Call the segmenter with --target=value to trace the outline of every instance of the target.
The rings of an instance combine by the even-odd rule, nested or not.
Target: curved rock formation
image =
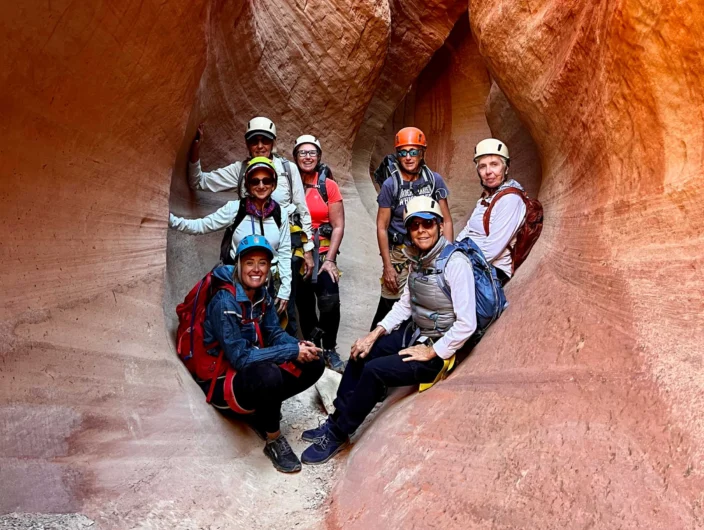
[[[451,184],[457,222],[471,206],[477,178],[463,167],[464,147],[489,131],[511,143],[515,172],[546,205],[546,225],[540,242],[507,290],[512,306],[455,375],[431,391],[386,408],[340,465],[328,523],[329,527],[556,528],[699,528],[703,523],[703,369],[702,191],[704,12],[695,2],[470,1],[471,29],[454,24],[467,8],[466,1],[366,0],[144,2],[46,4],[31,0],[5,7],[0,24],[2,130],[0,318],[0,511],[82,512],[107,527],[267,526],[270,521],[294,520],[310,527],[321,522],[297,491],[311,469],[284,482],[263,459],[258,441],[211,410],[173,353],[163,314],[214,261],[216,238],[166,237],[167,209],[194,216],[214,210],[226,197],[192,192],[185,185],[185,155],[197,122],[207,120],[204,166],[216,167],[243,155],[241,136],[247,118],[266,113],[279,125],[282,153],[302,131],[319,135],[345,195],[349,226],[340,260],[344,272],[345,345],[365,329],[377,294],[372,187],[367,173],[384,124],[416,121],[436,137],[435,163]],[[419,75],[411,95],[393,123],[394,111]],[[288,488],[283,503],[272,492],[279,483]],[[533,137],[542,168],[533,162]]]
[[[704,307],[701,254],[704,195],[696,182],[702,178],[702,19],[702,7],[679,3],[575,2],[571,3],[507,1],[489,3],[470,1],[472,29],[493,78],[517,110],[539,148],[544,171],[539,195],[547,210],[543,239],[506,291],[512,305],[472,355],[443,386],[401,403],[370,429],[351,453],[346,471],[335,492],[331,527],[367,527],[514,528],[699,528],[704,522],[701,493],[704,487],[702,405],[704,374],[701,358]]]

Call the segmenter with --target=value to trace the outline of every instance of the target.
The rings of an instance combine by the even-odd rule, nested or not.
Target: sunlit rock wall
[[[547,218],[541,242],[506,290],[512,306],[454,375],[433,390],[399,404],[376,421],[352,451],[334,496],[329,527],[550,528],[700,528],[704,523],[704,426],[700,416],[704,404],[702,243],[704,195],[701,190],[704,93],[701,85],[704,20],[701,6],[691,3],[470,1],[471,28],[490,73],[535,140],[542,164],[541,198]],[[495,122],[491,131],[502,133]]]

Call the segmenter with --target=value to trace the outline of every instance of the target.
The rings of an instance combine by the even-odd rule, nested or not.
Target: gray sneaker
[[[323,350],[323,354],[326,366],[339,374],[343,374],[346,366],[346,362],[342,361],[339,355],[333,348],[332,350]]]
[[[263,451],[270,459],[276,469],[284,473],[292,473],[300,471],[302,466],[300,461],[293,451],[285,437],[281,434],[276,440],[267,440],[265,447]]]

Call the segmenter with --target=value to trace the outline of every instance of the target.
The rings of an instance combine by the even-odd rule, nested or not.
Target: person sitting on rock
[[[510,249],[515,243],[515,237],[526,216],[526,206],[520,194],[503,194],[492,208],[491,205],[498,193],[510,187],[523,191],[522,187],[517,181],[508,178],[510,160],[508,148],[501,140],[491,138],[480,141],[475,148],[474,160],[479,178],[484,191],[466,225],[458,235],[456,240],[460,241],[468,237],[481,249],[487,262],[495,267],[499,278],[503,284],[507,283],[513,273],[512,255]],[[484,215],[491,206],[488,228],[488,236],[484,223]]]
[[[306,192],[306,199],[312,220],[314,243],[314,274],[306,279],[294,268],[293,272],[295,296],[303,337],[310,340],[317,327],[322,333],[323,353],[327,366],[338,373],[344,373],[344,363],[336,350],[338,332],[340,324],[340,291],[338,281],[340,276],[336,259],[344,235],[345,223],[343,199],[337,184],[331,177],[329,169],[321,162],[322,148],[318,139],[311,135],[302,135],[295,141],[293,155],[301,174]]]
[[[412,244],[406,250],[410,263],[409,279],[399,300],[371,333],[355,342],[334,402],[335,410],[320,427],[303,432],[302,439],[313,442],[302,454],[301,461],[306,464],[320,464],[330,459],[349,443],[349,436],[356,431],[377,403],[385,396],[387,388],[436,382],[453,362],[455,353],[470,338],[477,328],[474,273],[471,262],[464,252],[453,251],[447,259],[444,269],[444,282],[449,286],[450,298],[442,289],[438,271],[435,267],[445,247],[451,244],[443,237],[444,217],[437,200],[429,197],[415,197],[405,205],[404,223]]]
[[[273,152],[277,135],[276,126],[271,120],[265,117],[255,117],[249,121],[244,135],[250,159],[254,157],[264,157],[272,159],[278,176],[278,184],[272,197],[281,207],[289,217],[289,227],[293,227],[293,215],[298,214],[302,228],[308,239],[303,248],[304,277],[310,277],[314,267],[312,254],[313,246],[311,219],[306,203],[305,195],[299,172],[295,164]],[[200,123],[191,146],[188,169],[189,186],[193,189],[215,192],[230,191],[234,190],[243,196],[242,179],[249,159],[242,161],[236,161],[225,167],[208,172],[202,172],[200,160],[200,147],[204,140],[204,124]],[[289,305],[287,330],[292,334],[296,334],[296,327],[294,301],[292,298]]]
[[[246,192],[243,199],[228,202],[212,214],[200,219],[186,219],[170,214],[169,226],[187,234],[205,234],[227,228],[226,236],[223,240],[221,259],[226,265],[234,263],[235,250],[244,237],[253,234],[264,235],[277,253],[274,263],[274,275],[281,283],[276,291],[271,283],[271,288],[276,297],[276,311],[281,313],[286,309],[290,295],[292,279],[291,270],[291,245],[288,216],[282,213],[280,206],[272,197],[277,187],[278,175],[273,162],[265,157],[255,157],[248,162],[245,176]]]
[[[408,263],[404,253],[406,230],[403,220],[404,208],[408,201],[417,196],[429,196],[437,201],[445,219],[443,230],[448,241],[453,241],[453,226],[448,203],[449,191],[442,177],[437,173],[430,170],[425,163],[425,154],[427,146],[426,136],[419,128],[407,127],[398,131],[395,138],[395,156],[387,156],[375,175],[382,174],[381,187],[377,198],[378,206],[377,221],[377,240],[383,264],[383,273],[381,279],[381,294],[377,310],[372,322],[371,329],[386,315],[403,291],[408,273]]]
[[[211,388],[212,381],[198,381],[213,405],[223,411],[231,411],[247,421],[266,442],[264,452],[279,471],[289,473],[301,470],[301,463],[280,431],[280,417],[282,402],[312,386],[322,375],[324,367],[320,349],[310,342],[299,341],[281,329],[272,300],[265,287],[275,251],[262,235],[248,235],[240,241],[235,256],[235,265],[222,265],[213,270],[215,281],[232,283],[236,289],[218,289],[207,306],[204,328],[204,345],[218,343],[228,367]]]

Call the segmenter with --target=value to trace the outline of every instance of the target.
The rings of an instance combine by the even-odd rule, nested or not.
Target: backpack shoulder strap
[[[393,213],[400,203],[400,196],[402,187],[403,179],[401,175],[399,167],[395,157],[388,159],[390,177],[392,180],[392,189],[393,205],[391,209],[391,213],[393,217]]]
[[[282,225],[282,213],[280,205],[277,203],[272,213],[272,216],[278,228],[280,229]]]
[[[292,175],[290,163],[285,157],[278,156],[281,160],[283,166],[284,172],[288,181],[291,197],[291,201],[293,204],[293,186]]]
[[[425,182],[429,183],[431,186],[430,198],[434,198],[435,190],[437,184],[436,181],[435,176],[432,170],[423,162],[421,169],[421,174]]]
[[[435,268],[437,275],[438,286],[447,297],[451,300],[451,290],[445,279],[445,269],[448,261],[454,252],[461,249],[457,245],[450,243],[441,251],[440,256],[436,259]]]
[[[221,242],[221,248],[220,259],[222,263],[231,263],[230,251],[232,244],[232,240],[234,232],[244,219],[246,215],[246,203],[245,199],[240,199],[237,213],[233,221],[226,229]]]
[[[327,178],[327,172],[328,174],[327,166],[323,166],[319,172],[318,183],[318,191],[321,197],[326,204],[328,204],[328,195],[326,186]]]
[[[524,191],[514,187],[509,187],[497,193],[489,205],[483,216],[483,225],[485,232],[488,237],[489,231],[490,217],[494,206],[500,198],[506,195],[512,194],[516,194],[520,196],[525,204],[527,200],[527,198]]]

